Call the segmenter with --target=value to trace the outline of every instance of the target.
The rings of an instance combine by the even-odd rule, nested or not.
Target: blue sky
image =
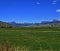
[[[55,19],[60,19],[60,0],[0,0],[0,21],[4,21],[9,22],[13,21],[18,22],[35,22],[48,21]]]

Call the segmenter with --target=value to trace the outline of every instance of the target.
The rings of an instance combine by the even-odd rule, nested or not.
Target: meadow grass
[[[0,45],[3,41],[5,47],[6,45],[6,41],[8,41],[10,45],[11,48],[18,48],[20,50],[25,50],[28,51],[26,50],[37,51],[45,51],[43,50],[48,51],[60,51],[60,28],[58,27],[52,27],[54,28],[48,27],[43,28],[45,27],[21,27],[19,28],[0,28]]]

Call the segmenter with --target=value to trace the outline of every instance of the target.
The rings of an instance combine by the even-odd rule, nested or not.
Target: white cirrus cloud
[[[60,9],[57,9],[56,12],[60,13]]]
[[[40,5],[40,2],[34,2],[36,3],[32,3],[32,5]]]
[[[41,4],[39,3],[41,2],[36,2],[37,5]]]
[[[57,0],[53,0],[52,3],[53,4],[55,4],[59,1]]]

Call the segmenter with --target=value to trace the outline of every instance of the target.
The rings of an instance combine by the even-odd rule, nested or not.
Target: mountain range
[[[10,22],[8,23],[11,24],[13,26],[20,27],[24,27],[22,26],[28,27],[32,27],[30,26],[35,27],[35,26],[42,27],[50,26],[48,27],[52,26],[56,27],[60,27],[60,20],[55,20],[51,21],[43,21],[40,23],[22,23]]]
[[[10,22],[6,22],[0,21],[0,27],[4,28],[5,27],[60,27],[60,20],[55,20],[51,21],[43,21],[40,23],[22,23]]]

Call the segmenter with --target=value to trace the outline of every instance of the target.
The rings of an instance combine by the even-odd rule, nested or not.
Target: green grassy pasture
[[[10,47],[13,47],[11,48],[15,47],[19,47],[19,49],[23,49],[32,50],[30,51],[34,50],[38,51],[36,50],[41,50],[41,51],[45,50],[48,51],[46,50],[55,51],[60,51],[60,28],[59,27],[55,28],[57,27],[50,28],[44,27],[46,28],[41,27],[43,28],[35,27],[28,27],[30,28],[26,27],[21,27],[23,28],[0,28],[0,45],[3,41],[5,45],[7,40],[10,44]]]

